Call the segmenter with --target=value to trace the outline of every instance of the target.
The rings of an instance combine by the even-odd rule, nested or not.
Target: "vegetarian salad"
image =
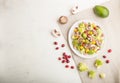
[[[101,48],[101,46],[103,42],[104,36],[100,27],[101,26],[96,25],[95,23],[89,22],[81,22],[81,24],[80,22],[76,28],[75,26],[75,28],[72,35],[72,41],[73,47],[81,53],[81,54],[86,55],[92,55],[98,52]]]

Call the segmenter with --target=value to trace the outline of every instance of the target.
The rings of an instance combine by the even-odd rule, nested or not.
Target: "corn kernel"
[[[89,41],[87,40],[85,40],[85,43],[89,43]]]
[[[86,49],[85,51],[86,53],[89,52],[89,49]]]
[[[94,41],[92,41],[92,44],[96,44],[96,42]]]
[[[82,40],[82,42],[85,42],[85,40]]]
[[[80,46],[81,51],[83,48],[83,46]]]
[[[75,32],[79,31],[75,28],[74,31]]]
[[[88,33],[91,35],[94,33],[91,31]]]

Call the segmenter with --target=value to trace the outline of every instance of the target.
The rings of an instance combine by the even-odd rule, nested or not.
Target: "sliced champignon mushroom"
[[[79,12],[79,8],[80,7],[76,6],[71,9],[71,13],[74,15],[78,13]]]
[[[57,38],[58,37],[61,35],[60,32],[55,29],[54,28],[51,32],[52,35]]]
[[[61,16],[59,19],[59,23],[64,24],[65,24],[69,21],[68,20],[67,16]]]

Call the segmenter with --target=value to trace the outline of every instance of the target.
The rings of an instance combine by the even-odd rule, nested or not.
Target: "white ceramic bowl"
[[[103,33],[102,26],[101,27],[100,24],[97,23],[97,22],[90,20],[81,20],[76,22],[75,22],[70,29],[68,35],[68,42],[71,49],[75,54],[83,58],[89,58],[87,59],[92,58],[93,58],[101,54],[100,53],[100,52],[103,46],[104,40],[102,43],[101,49],[96,53],[92,55],[84,55],[80,53],[81,52],[73,48],[72,39],[72,35],[75,28],[79,26],[78,25],[82,22],[86,22],[89,23],[87,22],[94,23],[97,25],[100,26],[101,29]]]

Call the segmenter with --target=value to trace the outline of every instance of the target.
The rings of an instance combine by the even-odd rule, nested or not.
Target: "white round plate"
[[[81,22],[87,22],[87,23],[90,22],[90,23],[95,23],[97,25],[100,26],[101,29],[101,26],[97,23],[95,21],[91,21],[91,20],[81,20],[74,23],[70,29],[68,34],[68,42],[71,49],[77,55],[83,58],[93,58],[97,56],[100,55],[100,51],[101,51],[101,49],[98,52],[92,55],[84,55],[80,53],[79,51],[73,48],[73,44],[72,44],[72,35],[75,28],[75,27],[78,27],[79,24],[80,24]],[[104,46],[101,46],[101,48]],[[103,31],[103,30],[102,30]],[[102,44],[103,45],[103,44]]]

